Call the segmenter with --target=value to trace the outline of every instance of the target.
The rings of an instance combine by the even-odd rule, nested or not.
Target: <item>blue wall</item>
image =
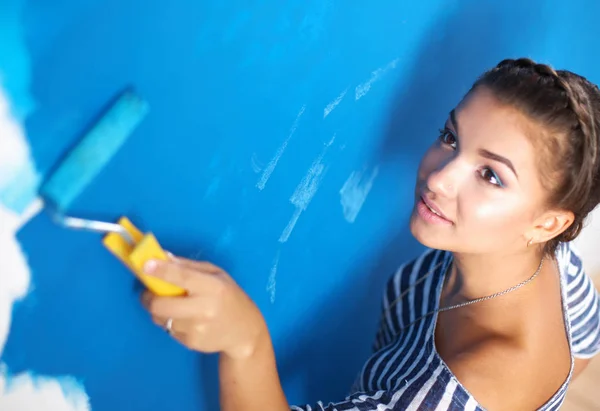
[[[73,214],[111,219],[126,215],[143,228],[153,231],[166,248],[187,257],[210,260],[226,268],[258,304],[270,325],[285,389],[292,403],[342,399],[367,356],[375,331],[383,283],[400,262],[415,255],[420,249],[406,229],[417,163],[448,113],[480,72],[505,57],[525,55],[574,70],[600,83],[597,17],[600,7],[597,1],[528,1],[456,0],[345,2],[328,0],[278,1],[182,1],[102,0],[6,1],[20,4],[15,18],[21,26],[30,67],[30,84],[23,92],[19,76],[7,77],[8,88],[31,109],[24,123],[37,168],[44,174],[119,89],[132,84],[149,102],[152,111],[115,158],[74,205]],[[2,359],[11,373],[27,371],[48,375],[72,375],[83,383],[94,410],[216,410],[216,357],[191,354],[152,324],[138,302],[139,288],[128,271],[101,247],[98,235],[60,230],[41,214],[21,230],[18,237],[28,255],[32,273],[32,293],[15,307],[12,328]],[[355,220],[351,208],[361,205],[343,188],[348,179],[359,197],[372,179],[373,185]],[[284,230],[298,210],[298,221],[286,242]],[[10,54],[1,48],[0,71],[11,63]],[[298,187],[305,197],[293,196]]]

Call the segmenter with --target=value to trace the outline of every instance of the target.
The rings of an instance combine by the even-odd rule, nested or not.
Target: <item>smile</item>
[[[420,200],[417,204],[417,212],[420,217],[425,221],[432,224],[447,225],[453,225],[453,222],[446,217],[443,213],[436,205],[432,203],[423,196],[421,196]]]
[[[426,203],[425,204],[430,211],[439,216],[443,218],[445,218],[442,215],[432,208]]]

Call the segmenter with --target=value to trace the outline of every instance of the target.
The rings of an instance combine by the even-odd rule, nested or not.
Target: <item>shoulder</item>
[[[589,287],[593,288],[591,280],[585,272],[580,252],[572,242],[570,243],[564,243],[560,245],[556,252],[556,259],[559,266],[562,278],[564,282],[567,286],[566,293],[567,296],[580,293],[584,289]]]
[[[562,281],[564,286],[565,302],[564,306],[568,316],[570,324],[571,343],[574,356],[581,358],[590,358],[600,351],[600,298],[597,290],[592,280],[585,272],[579,252],[572,243],[565,243],[560,246],[556,254],[561,273]]]
[[[399,267],[393,275],[387,280],[386,292],[388,295],[392,294],[397,295],[410,284],[414,283],[420,279],[434,272],[442,272],[450,258],[450,253],[446,251],[434,249],[427,249],[418,256],[407,261]]]
[[[484,408],[497,410],[530,409],[536,409],[542,405],[551,398],[566,378],[569,370],[554,370],[558,377],[546,380],[539,370],[545,368],[533,360],[528,350],[508,339],[497,337],[479,342],[465,351],[446,359],[446,363],[458,381]],[[553,370],[544,370],[545,374]]]
[[[560,244],[555,254],[558,263],[562,274],[564,276],[568,283],[570,283],[575,279],[580,278],[584,271],[582,257],[581,259],[581,254],[574,243],[570,242]]]
[[[436,276],[428,274],[436,271],[441,272],[449,261],[449,253],[444,251],[428,249],[419,256],[402,264],[388,280],[382,296],[381,307],[382,312],[379,329],[372,350],[377,351],[391,342],[399,332],[407,319],[403,318],[403,313],[407,315],[411,308],[407,306],[403,308],[415,294],[416,290],[423,290],[426,283],[431,284]],[[429,283],[421,279],[430,279]],[[422,299],[424,293],[420,293]]]

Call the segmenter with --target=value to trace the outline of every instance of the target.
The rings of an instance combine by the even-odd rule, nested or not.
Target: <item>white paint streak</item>
[[[6,187],[18,174],[25,165],[31,165],[29,149],[22,129],[19,123],[12,117],[6,96],[0,92],[0,128],[2,131],[0,142],[1,146],[0,155],[0,188]]]
[[[4,90],[0,88],[0,200],[6,207],[20,211],[36,197],[37,182],[39,181],[39,176],[32,161],[28,144],[21,126],[11,113],[8,99],[5,95]],[[26,204],[20,204],[25,200]]]
[[[304,112],[305,112],[306,106],[303,106],[300,110],[289,132],[288,136],[281,146],[278,149],[275,155],[264,170],[259,180],[256,185],[257,188],[262,191],[265,187],[268,181],[276,167],[280,159],[287,147],[290,141],[298,127],[300,119]]]
[[[216,244],[216,248],[217,250],[226,248],[227,247],[232,243],[234,236],[234,230],[232,226],[227,226],[227,227],[223,233],[219,238]]]
[[[22,373],[12,378],[8,386],[4,380],[0,378],[0,410],[29,410],[52,411],[87,411],[91,409],[89,401],[82,388],[74,379],[69,377],[57,378],[38,377],[30,375],[26,373]]]
[[[283,243],[287,242],[302,212],[302,209],[298,208],[296,208],[292,217],[289,221],[287,225],[284,229],[281,235],[280,234],[279,242]]]
[[[220,177],[214,177],[211,181],[210,183],[205,191],[203,198],[205,200],[209,198],[214,196],[218,189],[220,185],[221,181]]]
[[[21,216],[10,208],[14,187],[19,184],[26,185],[21,176],[37,176],[22,127],[11,115],[8,102],[3,89],[0,87],[0,285],[0,356],[6,342],[10,329],[13,304],[25,296],[30,286],[30,270],[24,253],[16,237],[18,229],[42,208],[39,200],[32,203]],[[0,410],[37,410],[80,411],[89,410],[89,403],[84,390],[80,386],[70,383],[70,379],[60,379],[32,376],[26,372],[6,380],[6,368],[0,365]]]
[[[3,284],[0,288],[0,354],[2,351],[9,331],[12,307],[15,301],[24,297],[28,289],[30,278],[30,271],[23,252],[15,236],[17,231],[21,224],[21,217],[2,203],[2,194],[14,182],[10,180],[18,178],[18,172],[28,167],[34,168],[24,133],[20,125],[10,114],[8,100],[0,87],[0,223],[0,284]]]
[[[344,184],[340,191],[341,201],[344,217],[349,223],[354,223],[373,185],[374,181],[377,176],[379,171],[379,167],[375,167],[372,171],[369,176],[365,178],[363,171],[359,172],[355,171],[351,173],[351,174]]]
[[[355,100],[358,100],[366,95],[370,91],[371,87],[375,82],[379,80],[388,72],[393,69],[395,69],[399,60],[398,57],[383,67],[377,69],[371,73],[371,77],[365,82],[358,85],[355,89]]]
[[[319,161],[315,161],[309,169],[307,173],[297,187],[294,193],[290,199],[290,202],[298,208],[305,211],[317,191],[321,181],[322,175],[326,167]]]
[[[276,278],[278,267],[280,256],[280,251],[278,251],[273,263],[270,273],[266,289],[270,295],[270,301],[272,305],[275,302],[276,292]]]
[[[290,202],[297,208],[282,233],[279,240],[281,243],[285,243],[289,238],[302,212],[306,209],[316,193],[319,187],[325,172],[326,168],[322,161],[328,149],[334,143],[336,135],[334,134],[332,138],[325,146],[320,155],[316,158],[290,198]]]
[[[37,198],[32,202],[30,203],[20,215],[18,224],[14,232],[16,232],[29,221],[43,210],[44,206],[44,203],[41,198]]]
[[[0,252],[0,284],[3,284],[0,288],[0,352],[2,352],[10,328],[12,308],[14,302],[21,299],[26,295],[30,281],[30,271],[24,254],[15,236],[17,228],[20,222],[20,218],[17,214],[0,204]]]
[[[257,174],[261,172],[263,168],[262,164],[260,164],[260,162],[257,157],[256,153],[253,153],[252,157],[251,158],[251,165],[253,172]]]
[[[324,109],[324,113],[323,118],[326,118],[340,103],[343,99],[347,93],[348,89],[346,89],[334,100],[327,105]]]

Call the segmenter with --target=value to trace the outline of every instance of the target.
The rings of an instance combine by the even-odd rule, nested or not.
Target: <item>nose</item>
[[[429,191],[442,197],[453,198],[457,195],[458,177],[458,172],[456,158],[455,156],[450,156],[439,162],[436,167],[433,167],[426,179],[426,184]]]

